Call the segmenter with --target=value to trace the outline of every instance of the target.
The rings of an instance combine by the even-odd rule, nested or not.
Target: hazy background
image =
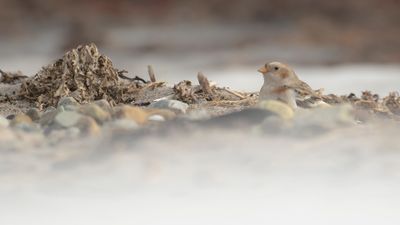
[[[193,79],[198,71],[202,71],[219,83],[243,90],[258,90],[262,78],[256,75],[255,69],[265,62],[279,60],[296,66],[298,73],[314,86],[324,87],[329,91],[343,93],[376,87],[372,90],[383,94],[395,88],[393,80],[398,78],[398,66],[393,71],[393,65],[400,63],[400,0],[352,0],[348,1],[288,0],[252,0],[244,1],[204,0],[153,0],[141,1],[127,0],[101,1],[89,0],[0,0],[0,68],[7,71],[19,70],[28,75],[35,74],[41,67],[60,57],[64,51],[83,43],[95,42],[103,53],[107,54],[118,68],[128,70],[131,75],[146,76],[146,67],[149,63],[154,66],[159,79],[173,83],[183,79]],[[358,87],[342,87],[343,83],[331,78],[328,82],[317,82],[321,75],[326,73],[336,75],[342,80],[353,76]],[[367,70],[352,64],[372,64]],[[373,80],[365,79],[361,75],[366,71]],[[321,71],[319,66],[336,66]],[[318,76],[308,78],[309,73]],[[348,71],[343,77],[343,71]]]

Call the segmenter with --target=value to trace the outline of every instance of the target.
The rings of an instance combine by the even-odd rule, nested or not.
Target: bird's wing
[[[329,105],[322,100],[322,93],[323,89],[320,89],[315,91],[306,83],[300,80],[293,85],[287,85],[286,87],[294,90],[296,94],[296,102],[299,107],[306,108],[312,108],[316,107]]]
[[[298,80],[298,81],[291,85],[286,85],[286,87],[294,90],[296,94],[296,97],[301,100],[312,98],[319,98],[320,96],[306,83],[300,80]]]

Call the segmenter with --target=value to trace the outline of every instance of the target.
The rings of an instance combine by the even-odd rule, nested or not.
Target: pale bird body
[[[314,91],[308,84],[300,80],[294,71],[288,66],[282,63],[278,62],[272,62],[266,64],[257,71],[263,74],[264,79],[264,83],[260,91],[260,100],[279,100],[286,103],[293,108],[297,108],[298,102],[300,101],[304,101],[309,99],[320,100],[319,94]]]

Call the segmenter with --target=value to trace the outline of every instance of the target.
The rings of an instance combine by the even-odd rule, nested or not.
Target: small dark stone
[[[15,114],[11,114],[7,116],[6,119],[11,120],[13,120],[14,119],[16,115]]]

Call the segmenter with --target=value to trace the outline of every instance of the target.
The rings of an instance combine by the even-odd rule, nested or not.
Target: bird
[[[269,62],[257,70],[263,74],[264,82],[262,87],[260,91],[259,98],[260,101],[267,100],[278,100],[288,104],[292,108],[297,110],[298,106],[306,108],[314,107],[316,105],[320,104],[322,101],[321,95],[322,89],[315,91],[305,82],[299,79],[297,75],[291,67],[283,63],[279,62]]]

